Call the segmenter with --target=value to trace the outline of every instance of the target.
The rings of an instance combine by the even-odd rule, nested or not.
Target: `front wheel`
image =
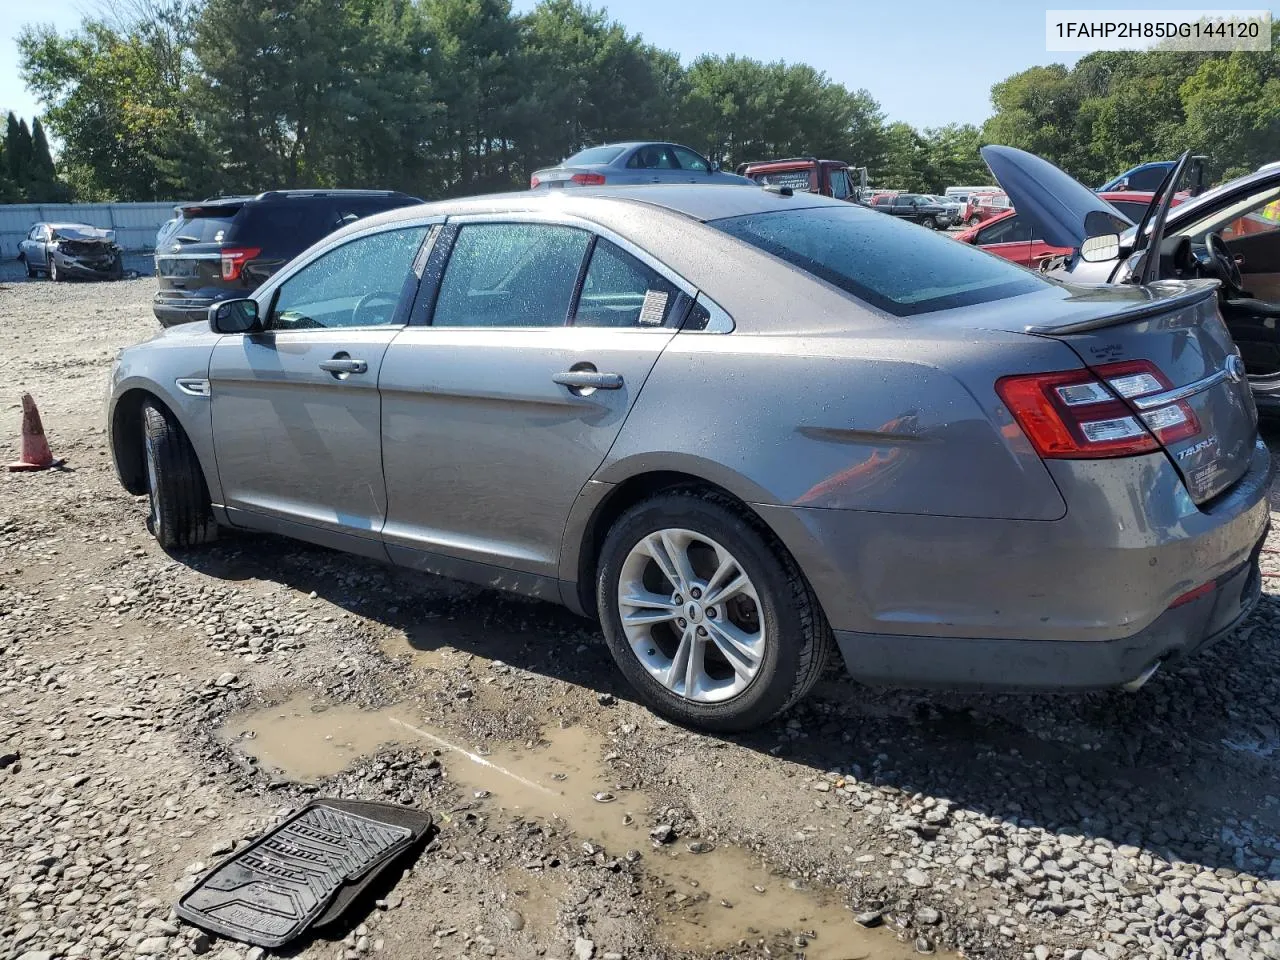
[[[648,707],[674,721],[712,731],[738,731],[758,726],[793,705],[810,691],[829,659],[833,638],[816,599],[792,558],[762,522],[725,496],[706,491],[677,490],[640,503],[622,516],[607,535],[600,558],[596,595],[605,636],[616,663]]]
[[[980,218],[976,215],[972,215],[966,222],[967,226],[971,227],[976,226],[981,222]]]
[[[48,262],[48,275],[50,280],[54,282],[59,282],[62,278],[57,266],[56,260],[50,258]]]
[[[934,218],[930,216],[926,216],[920,221],[920,225],[928,229],[932,230],[936,229],[936,222]]]
[[[158,404],[147,401],[143,406],[143,443],[150,511],[147,524],[149,530],[164,549],[195,546],[214,540],[217,528],[212,515],[208,490],[199,461],[188,437],[169,411]]]
[[[37,271],[32,266],[29,260],[24,257],[22,258],[25,269],[26,277],[31,280],[37,276]]]

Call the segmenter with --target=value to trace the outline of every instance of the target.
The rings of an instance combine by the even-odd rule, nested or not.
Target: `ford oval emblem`
[[[1245,363],[1238,354],[1232,354],[1227,359],[1225,368],[1228,378],[1235,383],[1240,383],[1246,378],[1246,372]]]

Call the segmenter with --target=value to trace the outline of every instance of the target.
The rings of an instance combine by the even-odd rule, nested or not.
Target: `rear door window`
[[[933,231],[923,231],[896,218],[882,216],[855,205],[843,204],[735,217],[712,221],[711,225],[893,315],[906,316],[1012,297],[1041,290],[1050,282],[1015,265]]]
[[[573,320],[574,326],[611,327],[659,327],[666,323],[677,301],[679,290],[654,270],[606,239],[598,239],[594,247]]]
[[[462,225],[457,235],[442,278],[432,321],[435,326],[493,327],[556,327],[565,325],[576,283],[591,235],[580,229],[555,225],[515,223],[482,223]]]
[[[650,169],[678,169],[679,165],[670,150],[665,145],[652,144],[639,147],[627,162],[627,168]]]

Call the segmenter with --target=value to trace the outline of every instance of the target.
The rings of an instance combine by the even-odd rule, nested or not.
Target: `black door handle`
[[[553,375],[553,382],[574,389],[595,389],[614,390],[621,389],[624,384],[623,375],[616,373],[605,373],[589,370],[571,370]]]

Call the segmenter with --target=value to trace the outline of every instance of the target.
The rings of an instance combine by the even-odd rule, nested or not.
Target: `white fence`
[[[77,222],[114,230],[117,242],[128,252],[153,252],[158,228],[173,216],[174,202],[154,202],[149,203],[71,204],[0,204],[0,260],[16,259],[19,243],[29,232],[35,222]]]

